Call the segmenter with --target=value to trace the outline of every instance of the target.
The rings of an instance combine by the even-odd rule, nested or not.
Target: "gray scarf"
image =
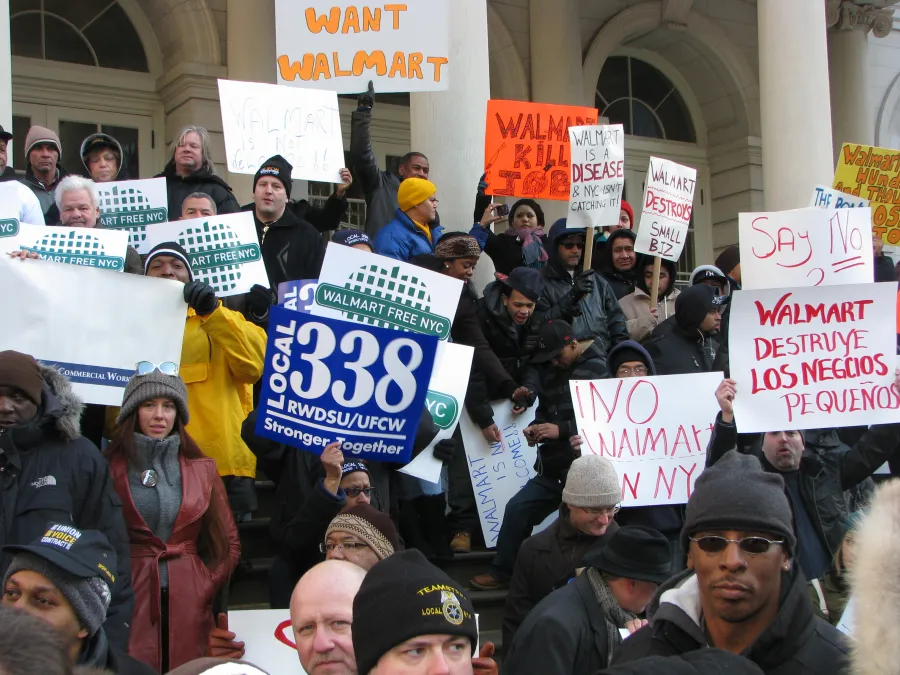
[[[179,461],[180,436],[174,434],[163,439],[152,439],[140,433],[135,433],[134,438],[135,460],[128,470],[129,482],[135,506],[149,528],[164,542],[168,541],[181,506],[182,488],[182,479]],[[158,476],[158,484],[154,487],[146,487],[141,482],[141,473],[149,469],[155,470]]]
[[[625,628],[627,622],[635,620],[637,616],[622,609],[603,578],[601,573],[595,568],[588,568],[585,572],[593,590],[597,601],[604,615],[607,634],[607,643],[608,647],[607,656],[608,666],[614,653],[623,642],[623,638],[619,632],[619,628]]]

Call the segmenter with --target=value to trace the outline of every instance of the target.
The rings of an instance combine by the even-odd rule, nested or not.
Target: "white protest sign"
[[[860,284],[873,282],[873,250],[871,230],[871,210],[866,207],[857,209],[830,209],[810,208],[768,213],[739,213],[739,236],[741,256],[742,288],[746,290],[797,287]]]
[[[486,548],[495,548],[507,504],[535,474],[534,467],[538,447],[529,445],[522,432],[534,418],[529,410],[520,415],[513,414],[511,400],[492,401],[494,421],[501,433],[501,443],[488,443],[477,424],[466,414],[460,415],[460,425]],[[534,409],[539,404],[535,400]]]
[[[870,207],[870,200],[849,194],[824,186],[816,186],[810,201],[809,207],[828,209],[855,208]]]
[[[142,254],[148,253],[150,249],[145,244],[147,226],[163,223],[169,221],[167,186],[165,177],[148,179],[119,181],[96,184],[100,198],[100,220],[98,226],[107,229],[121,229],[129,234],[129,244]],[[174,219],[181,214],[171,214]]]
[[[733,293],[729,333],[731,377],[738,382],[733,413],[740,433],[867,425],[900,421],[900,394],[893,389],[896,342],[896,321],[897,283],[869,283],[859,285],[740,291]]]
[[[12,260],[0,255],[0,288],[16,290],[0,293],[0,313],[4,318],[4,328],[0,333],[0,351],[10,349],[30,354],[45,363],[56,366],[71,380],[78,395],[85,403],[120,406],[126,385],[139,361],[180,363],[187,305],[183,301],[183,285],[177,282],[72,265],[32,260]],[[77,297],[90,299],[90,303],[74,302],[71,289],[77,289]]]
[[[450,61],[448,0],[408,0],[401,4],[369,4],[344,0],[317,2],[294,0],[275,0],[277,84],[328,90],[343,94],[357,94],[366,90],[371,79],[376,92],[415,92],[445,90],[449,87]]]
[[[269,283],[258,240],[252,212],[236,213],[160,224],[146,230],[146,239],[144,243],[148,251],[160,243],[175,242],[182,246],[188,254],[194,277],[212,286],[220,298],[248,292],[256,283],[268,288]]]
[[[426,404],[439,431],[432,442],[408,464],[400,469],[400,472],[434,483],[439,483],[443,462],[435,458],[432,451],[439,441],[451,438],[457,427],[463,409],[469,378],[474,349],[468,346],[454,343],[440,342],[436,354],[435,363],[426,397]]]
[[[567,220],[569,227],[592,227],[618,224],[624,185],[624,137],[623,124],[569,127],[571,158],[571,173],[569,206]]]
[[[685,244],[693,209],[693,200],[696,184],[697,171],[693,168],[681,165],[665,159],[651,157],[644,194],[639,228],[634,247],[635,251],[674,261],[678,260]]]
[[[462,281],[403,262],[350,247],[330,243],[327,247],[316,293],[316,302],[312,309],[312,314],[372,325],[434,335],[447,341],[463,287]]]
[[[0,254],[23,250],[39,254],[42,260],[119,271],[124,271],[128,237],[127,233],[93,228],[78,228],[58,226],[44,226],[21,223],[16,227],[0,228]]]
[[[228,612],[228,629],[237,636],[236,640],[244,643],[245,653],[242,660],[253,664],[267,673],[282,675],[307,675],[299,660],[295,645],[289,609],[269,609],[267,610],[244,610]]]
[[[622,490],[622,506],[638,506],[686,503],[692,492],[695,481],[705,467],[707,446],[719,408],[714,392],[725,375],[720,372],[697,374],[569,382],[579,433],[583,441],[582,454],[590,452],[610,460],[616,468]]]
[[[270,157],[280,154],[293,165],[292,178],[335,183],[341,183],[339,171],[345,164],[337,94],[333,91],[294,88],[261,83],[220,80],[218,84],[228,171],[233,173],[253,175]]]

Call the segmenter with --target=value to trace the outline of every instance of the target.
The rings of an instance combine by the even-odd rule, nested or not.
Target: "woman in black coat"
[[[495,216],[496,205],[491,204],[490,197],[479,192],[476,198],[475,224],[469,234],[476,239],[483,250],[493,261],[496,272],[507,276],[514,268],[523,266],[535,269],[545,267],[548,257],[543,245],[546,240],[544,232],[544,214],[539,204],[532,199],[522,199],[514,203],[508,214],[508,228],[502,234],[495,234],[489,229],[490,225],[503,219],[503,216]]]

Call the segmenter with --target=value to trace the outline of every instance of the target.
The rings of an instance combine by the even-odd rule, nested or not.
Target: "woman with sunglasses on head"
[[[189,420],[186,387],[174,363],[154,364],[142,361],[126,388],[114,439],[106,451],[114,486],[123,504],[123,513],[131,544],[132,583],[136,594],[128,653],[162,673],[207,654],[211,634],[220,635],[213,612],[213,600],[227,583],[240,558],[240,541],[224,487],[213,459],[207,458],[184,428]],[[222,655],[239,657],[243,652],[242,645],[232,644]]]

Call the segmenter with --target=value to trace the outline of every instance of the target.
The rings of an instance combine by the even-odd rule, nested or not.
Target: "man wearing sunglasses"
[[[721,460],[701,473],[687,504],[682,539],[688,554],[688,571],[671,579],[660,589],[658,609],[650,611],[649,624],[626,640],[613,657],[613,663],[623,663],[651,655],[672,656],[711,646],[746,657],[770,675],[828,675],[846,672],[847,643],[836,629],[815,615],[805,589],[805,579],[794,559],[797,545],[792,514],[780,474],[764,471],[755,457],[729,451]]]

